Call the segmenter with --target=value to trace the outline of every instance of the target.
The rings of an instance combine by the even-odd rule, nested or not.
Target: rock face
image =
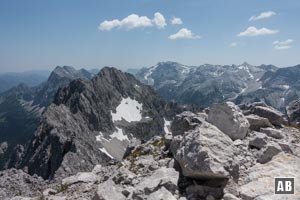
[[[229,136],[232,140],[241,139],[245,138],[249,128],[249,123],[242,113],[238,106],[231,102],[225,102],[227,103],[217,104],[213,105],[210,110],[208,116],[208,121],[217,127],[223,132]]]
[[[165,120],[175,115],[175,108],[179,108],[172,104],[167,104],[149,87],[142,84],[131,75],[120,71],[114,68],[107,67],[102,69],[98,75],[94,77],[91,81],[87,81],[78,79],[73,81],[66,87],[59,90],[52,105],[48,107],[33,139],[29,145],[22,159],[13,165],[19,168],[27,167],[30,174],[38,174],[45,178],[53,178],[55,174],[66,175],[71,175],[81,171],[87,171],[92,169],[95,164],[106,164],[112,159],[121,160],[128,145],[133,142],[150,139],[153,135],[165,134]]]
[[[298,128],[300,128],[300,101],[298,100],[294,100],[296,101],[292,101],[286,108],[286,110],[288,118],[289,124]]]
[[[273,199],[277,200],[286,199],[295,199],[295,200],[300,198],[300,188],[299,184],[295,184],[295,191],[297,191],[295,195],[282,195],[278,196],[274,195],[274,177],[295,177],[295,180],[299,180],[300,172],[299,164],[300,166],[300,161],[299,157],[282,153],[281,153],[273,158],[273,160],[263,165],[258,164],[249,170],[249,175],[245,181],[245,183],[240,189],[240,195],[242,199],[249,200],[260,199],[258,198],[265,199]]]

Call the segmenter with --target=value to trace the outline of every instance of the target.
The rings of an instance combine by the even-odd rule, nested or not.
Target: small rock
[[[261,128],[260,131],[261,132],[266,134],[267,136],[272,137],[276,139],[280,139],[284,138],[284,137],[283,133],[279,130],[271,128]]]
[[[251,115],[246,116],[246,118],[250,124],[250,129],[255,131],[259,131],[261,129],[259,128],[274,127],[267,118],[261,117],[253,114],[249,114]]]
[[[268,144],[264,147],[264,148],[260,150],[257,161],[262,164],[269,162],[273,157],[274,156],[281,152],[282,150],[280,146],[276,143],[270,143]]]
[[[267,144],[267,136],[265,134],[257,132],[254,132],[254,136],[252,137],[251,138],[249,142],[249,146],[254,147],[258,149],[260,149]]]
[[[176,199],[172,194],[172,193],[168,191],[165,187],[161,187],[160,189],[155,192],[151,193],[148,197],[147,200],[176,200]]]
[[[97,181],[98,180],[94,173],[88,172],[80,172],[76,174],[76,175],[68,177],[62,180],[62,184],[65,185],[70,185],[78,183],[93,183]]]

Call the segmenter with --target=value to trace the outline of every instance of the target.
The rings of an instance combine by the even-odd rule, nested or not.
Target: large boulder
[[[274,177],[295,177],[295,181],[300,180],[300,158],[289,154],[281,153],[273,157],[273,160],[265,164],[258,164],[253,167],[249,170],[249,174],[246,179],[244,184],[240,188],[240,195],[243,200],[256,200],[260,199],[269,200],[277,200],[288,199],[293,200],[300,199],[300,184],[295,183],[295,195],[277,195],[279,196],[274,195],[274,187],[275,181]]]
[[[218,104],[214,104],[211,108],[208,115],[208,121],[217,127],[223,132],[231,138],[233,140],[246,138],[245,137],[248,131],[250,125],[248,121],[242,113],[239,107],[234,104],[235,103],[230,102],[226,102],[224,103]]]
[[[196,178],[228,178],[230,175],[229,171],[233,168],[234,153],[235,147],[232,140],[225,134],[218,129],[218,128],[207,122],[203,121],[201,125],[197,126],[194,130],[191,130],[185,133],[175,156],[175,158],[178,162],[182,169],[183,175],[187,177]]]
[[[294,100],[296,101],[292,101],[286,108],[286,110],[288,118],[289,124],[298,128],[300,128],[300,100]]]
[[[248,121],[250,125],[250,129],[255,131],[259,131],[261,129],[259,128],[274,127],[267,118],[261,117],[253,114],[249,114],[251,115],[246,116],[246,118]]]
[[[266,118],[274,125],[277,126],[281,126],[282,124],[286,124],[286,120],[284,118],[284,114],[272,107],[268,106],[252,106],[250,110],[251,113],[257,115],[261,117]]]

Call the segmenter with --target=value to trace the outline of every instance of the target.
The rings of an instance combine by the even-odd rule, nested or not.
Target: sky
[[[267,64],[273,64],[279,67],[293,66],[300,63],[300,0],[294,0],[189,0],[59,0],[0,0],[0,72],[33,70],[31,69],[47,70],[52,69],[56,66],[68,65],[77,68],[96,68],[106,66],[112,66],[124,69],[131,68],[150,67],[161,61],[175,61],[186,65],[217,64],[239,64],[246,62],[254,65]]]

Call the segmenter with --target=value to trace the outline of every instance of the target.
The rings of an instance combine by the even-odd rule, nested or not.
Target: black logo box
[[[275,177],[275,185],[274,192],[276,194],[295,194],[295,178],[289,177],[285,177],[283,178],[279,177]]]

